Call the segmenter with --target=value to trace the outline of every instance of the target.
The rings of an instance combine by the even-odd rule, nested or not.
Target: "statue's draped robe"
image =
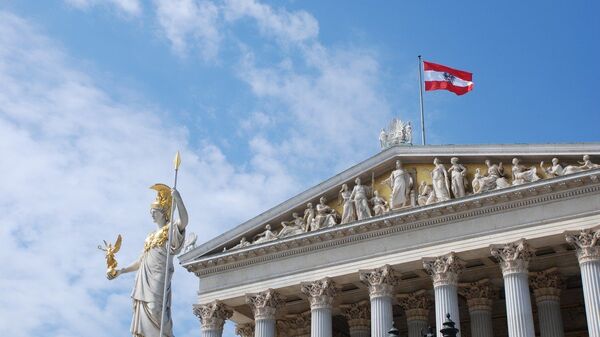
[[[410,182],[409,173],[403,169],[397,169],[392,172],[390,177],[392,184],[392,194],[390,200],[390,208],[395,209],[404,206],[407,201],[407,196]]]
[[[158,247],[153,247],[143,253],[140,259],[140,265],[136,275],[134,288],[131,296],[133,300],[133,317],[131,327],[131,332],[134,337],[159,337],[160,331],[160,324],[165,276],[165,271],[167,256],[166,242]],[[167,309],[165,313],[165,327],[163,330],[163,337],[173,337],[172,326],[173,324],[171,314],[171,279],[174,271],[172,259],[169,268],[169,275],[167,293]],[[170,249],[171,256],[178,254],[181,250],[184,242],[185,230],[181,231],[177,228],[173,233]]]

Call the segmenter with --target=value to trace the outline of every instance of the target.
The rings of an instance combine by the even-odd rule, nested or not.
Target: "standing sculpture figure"
[[[445,201],[450,199],[450,193],[449,182],[447,172],[443,164],[442,165],[438,158],[434,158],[434,168],[431,172],[432,181],[433,189],[435,193],[437,202]]]
[[[520,160],[517,158],[513,158],[512,163],[512,185],[519,185],[530,182],[534,182],[540,179],[537,175],[537,167],[531,167],[527,170],[524,166],[520,165]]]
[[[339,204],[343,205],[342,209],[341,224],[352,222],[356,220],[355,208],[354,207],[354,202],[351,197],[352,192],[348,188],[347,184],[343,184],[341,189],[339,193]]]
[[[305,226],[303,231],[307,232],[311,229],[310,227],[315,217],[315,210],[311,202],[307,203],[307,207],[304,212],[303,219]]]
[[[118,270],[114,277],[107,277],[112,280],[122,274],[136,271],[135,285],[131,296],[133,300],[133,317],[131,327],[131,332],[134,337],[158,337],[160,333],[160,325],[163,296],[163,290],[166,282],[170,283],[174,268],[172,262],[169,266],[169,278],[165,280],[167,249],[174,255],[178,254],[184,245],[185,229],[188,223],[188,214],[178,191],[163,184],[156,184],[151,187],[158,192],[157,200],[151,205],[151,215],[158,228],[146,238],[142,255],[137,260],[127,267]],[[171,288],[168,286],[166,299],[167,303],[165,315],[165,327],[163,327],[163,336],[172,337],[171,298]],[[180,219],[174,222],[170,219],[172,203],[176,205]],[[175,226],[169,247],[166,247],[169,231],[172,227],[172,223]]]
[[[350,198],[354,201],[358,221],[372,217],[368,202],[368,194],[367,187],[361,184],[360,178],[355,178],[355,185],[350,196]]]
[[[375,189],[373,199],[372,197],[370,201],[373,206],[373,211],[375,216],[383,215],[389,211],[388,203],[387,202],[384,198],[380,196],[378,191],[376,190]]]
[[[387,135],[384,129],[382,129],[379,136],[380,145],[382,149],[386,148],[388,146],[387,141]]]
[[[318,230],[322,228],[330,227],[336,225],[336,211],[326,204],[326,199],[323,195],[320,199],[319,203],[316,207],[316,215],[311,224],[310,223],[311,231]]]
[[[395,209],[400,208],[406,205],[410,200],[409,196],[413,183],[412,177],[410,176],[409,172],[403,169],[401,161],[397,159],[396,164],[396,169],[391,173],[389,178],[383,181],[382,184],[388,183],[392,191],[390,199],[390,208]]]
[[[466,177],[467,173],[467,169],[463,165],[459,163],[459,160],[456,156],[451,159],[451,166],[448,171],[451,176],[451,188],[454,198],[464,197],[466,194],[467,181]]]
[[[559,162],[558,158],[553,158],[552,161],[552,166],[551,166],[547,168],[544,167],[544,162],[542,161],[541,160],[540,167],[545,173],[547,177],[551,178],[564,175],[564,171],[562,166],[559,163]]]

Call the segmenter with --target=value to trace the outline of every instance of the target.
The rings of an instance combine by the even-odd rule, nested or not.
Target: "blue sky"
[[[0,199],[0,259],[10,261],[0,280],[0,290],[9,294],[0,298],[0,330],[15,336],[94,336],[127,335],[129,325],[131,274],[109,282],[102,277],[104,260],[95,247],[101,240],[124,234],[124,246],[117,259],[124,265],[136,257],[146,234],[153,229],[147,211],[154,194],[147,187],[158,181],[171,181],[170,163],[175,150],[182,150],[183,161],[180,189],[191,215],[190,229],[206,240],[378,151],[378,132],[394,115],[418,123],[417,56],[474,73],[475,91],[460,97],[447,92],[425,93],[428,139],[431,144],[598,142],[600,96],[595,91],[595,78],[600,76],[599,19],[600,5],[595,1],[560,2],[550,1],[461,2],[423,1],[295,1],[261,2],[254,0],[92,0],[18,1],[4,0],[0,2],[0,122],[3,194]],[[179,268],[175,277],[175,335],[198,336],[198,320],[191,314],[196,278]],[[31,318],[21,324],[10,323],[21,317]],[[229,324],[225,335],[233,335]]]

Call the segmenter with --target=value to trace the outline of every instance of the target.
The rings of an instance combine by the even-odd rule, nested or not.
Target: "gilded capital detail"
[[[366,301],[361,301],[361,302],[350,304],[341,305],[340,307],[343,315],[346,319],[348,323],[349,327],[363,327],[367,328],[370,327],[370,304]]]
[[[464,267],[464,262],[454,254],[454,251],[445,255],[431,258],[423,258],[423,267],[432,277],[434,287],[446,285],[458,285],[458,278]]]
[[[193,306],[193,313],[201,320],[202,330],[222,330],[225,320],[229,319],[232,315],[233,311],[224,304],[217,300],[207,304],[197,304]]]
[[[246,302],[251,308],[255,316],[255,320],[268,319],[275,319],[276,317],[277,310],[281,308],[285,305],[285,297],[276,291],[272,289],[267,290],[262,292],[251,294],[246,294]]]
[[[311,309],[327,308],[331,308],[334,297],[337,291],[336,285],[334,281],[327,277],[313,282],[301,282],[301,291],[309,297]]]
[[[430,297],[425,290],[420,290],[415,292],[407,294],[401,294],[397,296],[397,299],[401,308],[405,311],[408,321],[417,320],[428,321],[429,311],[432,305],[432,301]]]
[[[243,337],[254,337],[255,328],[253,324],[238,324],[237,326],[236,324],[235,332],[238,336]]]
[[[458,293],[467,300],[469,311],[485,310],[488,311],[492,311],[492,300],[497,297],[497,293],[489,280],[490,279],[484,279],[474,282],[459,284]]]
[[[577,232],[577,231],[566,232],[566,241],[576,248],[577,256],[580,264],[587,262],[600,261],[600,227],[595,227],[597,228],[583,229]]]
[[[534,293],[537,302],[548,301],[560,301],[560,295],[563,284],[560,274],[557,268],[554,267],[543,271],[530,273],[530,283]]]
[[[395,287],[398,283],[399,279],[390,265],[386,265],[372,270],[363,270],[359,271],[361,281],[369,286],[369,293],[371,298],[384,297],[393,297]]]
[[[516,241],[502,245],[494,245],[490,246],[491,253],[499,262],[503,275],[507,275],[515,273],[528,273],[528,269],[529,261],[533,255],[534,251],[529,245],[525,239],[521,239]]]

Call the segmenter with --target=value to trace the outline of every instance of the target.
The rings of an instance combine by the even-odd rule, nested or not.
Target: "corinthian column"
[[[535,335],[531,303],[528,280],[528,265],[533,252],[525,239],[523,239],[503,245],[491,245],[491,253],[499,262],[503,274],[505,290],[505,296],[509,337],[534,337]]]
[[[333,300],[337,290],[335,282],[329,278],[324,278],[320,280],[312,282],[305,282],[301,283],[301,290],[309,299],[311,310],[311,337],[332,337],[332,317],[331,313]]]
[[[350,337],[369,337],[370,333],[370,316],[369,303],[366,301],[362,301],[354,304],[341,305],[342,313],[345,317],[348,323],[349,329]]]
[[[484,279],[479,281],[470,283],[463,283],[459,284],[459,294],[466,298],[470,315],[471,335],[478,337],[493,337],[492,314],[492,299],[497,295],[488,279]]]
[[[254,337],[255,329],[253,324],[240,324],[236,326],[235,332],[238,336],[243,337]]]
[[[221,337],[225,320],[230,318],[234,312],[218,300],[212,302],[207,304],[198,304],[193,306],[193,312],[201,321],[202,337]]]
[[[456,328],[460,329],[460,319],[459,315],[457,287],[459,275],[463,268],[463,262],[452,252],[442,256],[423,259],[423,265],[427,272],[431,275],[433,282],[435,297],[436,323],[437,330],[441,329],[443,323],[446,319],[448,313],[456,323]],[[438,336],[442,337],[441,332],[438,332]]]
[[[539,272],[531,273],[531,286],[533,290],[537,306],[540,332],[540,337],[564,337],[564,331],[560,305],[560,294],[562,286],[562,281],[557,268],[552,268]]]
[[[566,240],[576,248],[578,260],[580,265],[587,321],[589,337],[600,337],[600,249],[599,245],[600,239],[600,226],[592,229],[585,229],[578,232],[571,232],[566,234]]]
[[[420,290],[409,294],[401,294],[397,296],[398,301],[405,313],[407,318],[408,333],[408,337],[421,337],[423,332],[428,326],[428,320],[431,303],[431,299],[425,290]]]
[[[246,302],[251,308],[254,314],[255,322],[255,337],[276,337],[276,318],[277,310],[284,306],[285,298],[273,289],[269,289],[260,293],[250,294],[246,294]]]
[[[361,281],[369,286],[369,290],[371,309],[371,337],[386,337],[393,324],[392,302],[394,294],[394,289],[399,280],[394,271],[388,264],[373,270],[367,270],[359,271]]]

